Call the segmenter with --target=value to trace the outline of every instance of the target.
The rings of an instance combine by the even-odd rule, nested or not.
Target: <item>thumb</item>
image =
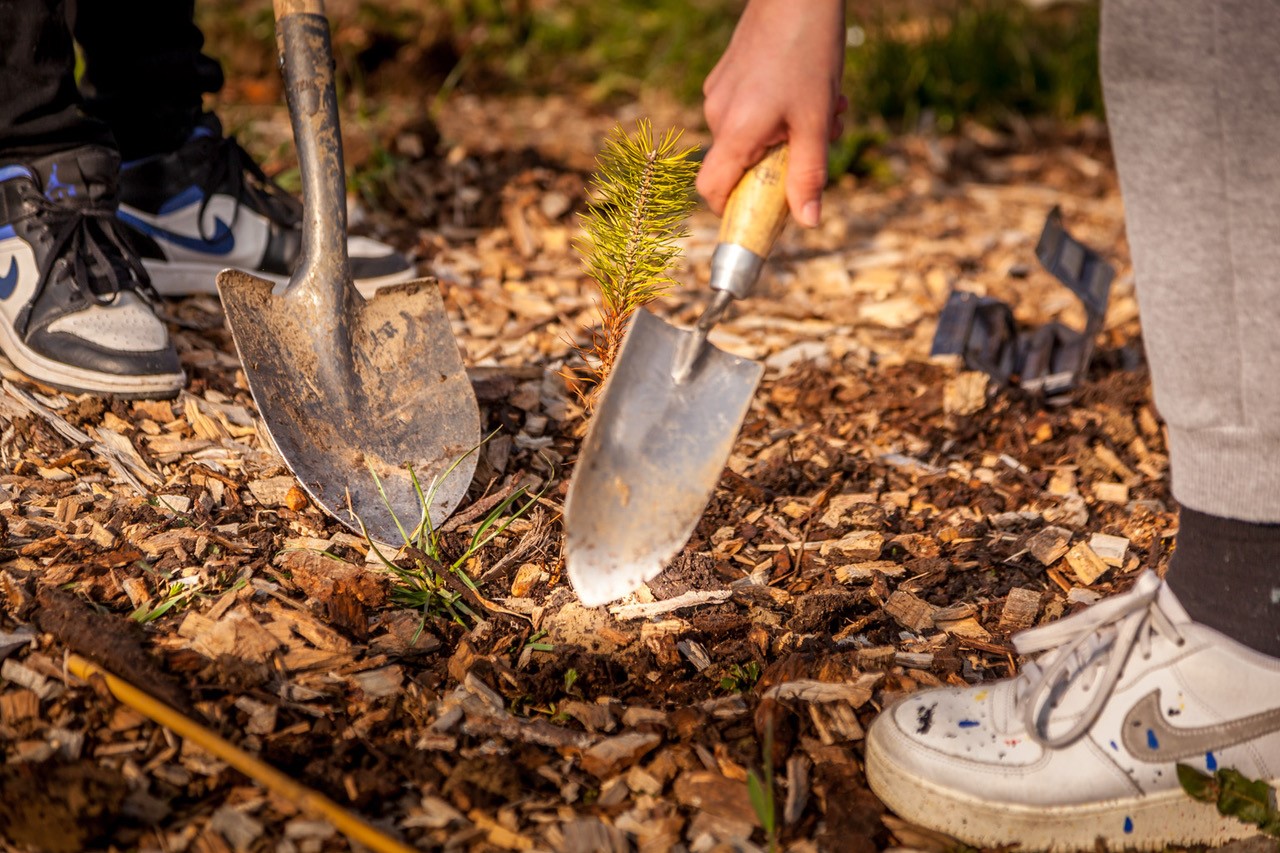
[[[791,148],[786,188],[788,203],[793,216],[804,227],[816,227],[820,220],[822,192],[827,180],[827,129],[823,128],[793,128],[790,137]]]

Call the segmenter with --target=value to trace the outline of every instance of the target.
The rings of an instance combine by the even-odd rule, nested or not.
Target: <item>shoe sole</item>
[[[1160,850],[1172,845],[1216,845],[1257,835],[1257,829],[1219,813],[1214,805],[1194,801],[1179,788],[1145,796],[1066,806],[1030,806],[996,803],[931,783],[895,765],[885,754],[875,737],[867,737],[865,759],[868,784],[886,806],[904,820],[950,835],[978,848],[1018,845],[1024,850],[1065,851],[1098,850],[1100,841],[1109,849]]]
[[[216,277],[223,267],[191,261],[164,262],[144,259],[143,263],[157,292],[163,296],[171,298],[205,294],[217,295]],[[379,277],[357,280],[355,284],[358,291],[367,300],[379,289],[410,281],[418,277],[413,268],[401,272]],[[287,282],[289,277],[248,270],[252,275],[277,283]]]
[[[132,399],[165,399],[175,397],[186,384],[185,372],[173,374],[120,375],[103,373],[73,366],[50,359],[32,350],[23,343],[7,323],[0,322],[0,348],[19,371],[35,380],[66,391],[114,396]]]

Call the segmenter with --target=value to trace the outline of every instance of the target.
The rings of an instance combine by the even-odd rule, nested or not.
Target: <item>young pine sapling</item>
[[[659,138],[648,121],[640,120],[634,133],[628,134],[618,125],[608,136],[592,183],[595,197],[582,219],[583,232],[577,243],[588,273],[597,283],[602,295],[601,323],[582,353],[587,366],[571,378],[585,407],[590,410],[595,392],[609,372],[632,313],[669,290],[675,283],[669,271],[682,253],[678,241],[688,233],[685,221],[694,206],[693,188],[698,165],[693,156],[697,146],[681,146],[681,132],[669,130]]]

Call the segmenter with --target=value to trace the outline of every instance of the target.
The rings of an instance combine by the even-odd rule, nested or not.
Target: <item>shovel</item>
[[[339,520],[383,543],[399,543],[422,523],[437,524],[452,512],[469,487],[480,437],[479,410],[434,279],[422,279],[383,289],[367,300],[359,295],[351,278],[346,243],[345,186],[331,46],[322,0],[275,0],[277,39],[302,180],[304,210],[302,255],[293,276],[277,293],[272,282],[238,270],[225,270],[218,275],[218,290],[253,397],[277,450],[315,503]]]
[[[780,145],[747,173],[729,198],[711,265],[711,287],[717,292],[693,330],[682,330],[644,310],[636,312],[599,400],[570,483],[565,508],[567,574],[584,605],[596,607],[624,596],[655,576],[687,542],[713,494],[764,369],[759,363],[727,354],[708,342],[706,337],[732,301],[748,296],[786,218],[785,177],[789,149]]]

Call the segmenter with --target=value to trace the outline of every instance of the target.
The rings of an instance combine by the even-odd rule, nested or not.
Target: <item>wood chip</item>
[[[1001,613],[999,624],[1001,628],[1011,631],[1025,630],[1033,625],[1039,612],[1041,593],[1034,589],[1015,587],[1010,590]]]
[[[705,648],[694,640],[682,640],[677,643],[678,650],[685,656],[698,672],[702,672],[710,667],[712,662]]]
[[[808,708],[809,716],[823,744],[830,745],[837,743],[862,740],[865,732],[852,707],[844,704],[810,704]]]
[[[1053,564],[1067,553],[1072,532],[1061,527],[1049,526],[1039,531],[1028,540],[1026,546],[1028,551],[1042,564],[1048,566]]]
[[[971,616],[956,620],[936,620],[936,627],[948,634],[983,641],[988,641],[992,639],[992,635],[982,627],[975,617]]]
[[[263,825],[239,809],[232,806],[223,806],[215,811],[210,821],[210,827],[223,836],[236,851],[248,850],[264,831]]]
[[[943,393],[943,404],[945,413],[962,416],[968,416],[982,410],[986,405],[987,391],[990,380],[986,374],[980,371],[965,371],[945,382]]]
[[[806,755],[796,753],[788,757],[786,767],[787,794],[784,806],[783,815],[784,824],[790,825],[799,821],[807,804],[809,795],[809,776],[812,763]]]
[[[851,583],[869,581],[880,575],[888,577],[898,577],[905,573],[905,566],[889,561],[870,561],[861,563],[835,567],[835,577],[842,583]]]
[[[13,659],[5,659],[0,666],[0,679],[14,683],[26,688],[36,695],[41,701],[62,694],[62,686],[56,682],[52,681],[21,662]]]
[[[36,693],[29,689],[17,689],[0,694],[0,724],[13,727],[28,720],[37,720],[40,714],[39,704],[40,698]]]
[[[248,485],[249,490],[261,506],[272,508],[287,506],[290,492],[296,484],[295,478],[288,475],[284,475],[269,478],[250,481]]]
[[[608,777],[631,766],[661,743],[662,737],[658,734],[631,732],[604,739],[584,752],[581,759],[581,766],[583,770],[599,778]]]
[[[885,519],[885,510],[874,500],[874,495],[864,493],[854,494],[836,495],[830,498],[825,511],[820,520],[821,525],[831,528],[850,527],[864,529],[877,529],[883,526]]]
[[[777,700],[797,700],[807,702],[844,702],[854,707],[860,707],[871,699],[873,686],[883,677],[883,673],[862,673],[854,681],[834,682],[825,682],[807,679],[788,681],[775,685],[764,693],[765,697]]]
[[[1079,581],[1086,586],[1090,586],[1106,573],[1110,568],[1093,549],[1089,543],[1081,542],[1073,546],[1066,556],[1066,561]],[[1119,546],[1119,560],[1122,561],[1124,553],[1127,548],[1127,540],[1121,540],[1124,544]]]
[[[1088,544],[1098,557],[1106,564],[1113,567],[1119,567],[1123,566],[1129,543],[1128,538],[1106,534],[1096,533],[1091,536]]]
[[[633,706],[626,709],[623,714],[623,725],[632,728],[644,725],[656,725],[664,727],[668,725],[668,712],[654,709]]]
[[[1092,489],[1096,499],[1103,502],[1122,504],[1127,504],[1129,500],[1129,488],[1125,483],[1099,482],[1093,484]]]
[[[820,555],[826,557],[835,554],[857,561],[864,561],[875,560],[880,556],[885,540],[884,535],[877,531],[864,531],[853,531],[839,540],[828,540],[821,543]]]
[[[754,827],[760,825],[751,803],[747,785],[727,778],[718,772],[710,771],[689,771],[676,778],[673,789],[676,799],[681,805],[706,812],[714,816],[739,821],[749,821]]]
[[[900,625],[916,634],[934,628],[933,606],[911,593],[903,590],[896,590],[885,603],[884,610]]]
[[[609,612],[619,620],[650,618],[686,608],[723,602],[731,597],[732,590],[709,590],[707,591],[691,591],[669,599],[648,603],[617,605],[608,608]]]
[[[399,666],[389,666],[358,673],[350,676],[351,681],[368,696],[376,698],[381,698],[394,695],[400,692],[400,687],[404,678],[403,669]]]

